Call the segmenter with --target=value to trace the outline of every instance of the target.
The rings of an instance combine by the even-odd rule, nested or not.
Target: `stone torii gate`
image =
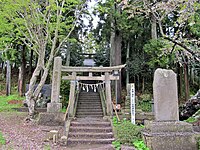
[[[122,71],[120,70],[126,66],[124,65],[109,67],[78,67],[62,66],[62,61],[61,57],[55,57],[54,60],[53,75],[52,86],[51,99],[51,103],[48,103],[47,108],[47,112],[51,112],[53,113],[60,112],[62,105],[60,102],[60,91],[61,79],[65,80],[69,80],[71,81],[70,86],[70,91],[69,102],[70,106],[69,113],[70,116],[73,116],[75,99],[75,95],[76,83],[78,81],[86,80],[105,81],[105,85],[106,91],[105,89],[106,101],[107,111],[107,115],[111,115],[112,113],[112,107],[111,92],[111,88],[110,81],[113,80],[119,80],[119,76],[113,76],[113,72],[116,71]],[[89,75],[90,76],[82,76],[76,74],[80,73],[83,73],[88,71]],[[71,75],[61,77],[61,72],[67,72]],[[92,72],[93,73],[97,72],[106,75],[97,76],[93,76]]]

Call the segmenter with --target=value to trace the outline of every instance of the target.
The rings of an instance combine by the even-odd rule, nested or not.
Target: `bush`
[[[136,105],[137,109],[140,109],[145,112],[151,112],[152,110],[152,96],[149,94],[143,94],[139,97],[138,98],[138,102],[137,100]]]
[[[138,141],[133,142],[134,147],[138,150],[150,150],[145,144],[142,140],[138,140]]]
[[[140,126],[134,125],[129,121],[123,120],[125,121],[116,123],[116,119],[114,116],[113,123],[113,124],[115,128],[115,132],[117,137],[117,141],[118,141],[122,144],[130,145],[134,145],[133,144],[134,141],[141,140],[141,131],[142,127]]]

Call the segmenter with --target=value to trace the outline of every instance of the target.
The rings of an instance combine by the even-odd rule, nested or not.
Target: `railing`
[[[78,81],[77,80],[76,85],[75,96],[74,109],[73,117],[75,117],[77,106],[78,101],[80,92],[80,85]]]
[[[76,87],[74,92],[75,94],[74,98],[75,96],[74,100],[75,100],[73,108],[74,108],[73,114],[72,117],[74,117],[76,113],[77,104],[79,96],[80,91],[79,88],[80,90],[79,83],[80,82],[76,82]],[[68,119],[69,117],[69,113],[70,107],[72,107],[70,103],[70,99],[68,105],[68,106],[65,113],[64,117],[64,121]]]

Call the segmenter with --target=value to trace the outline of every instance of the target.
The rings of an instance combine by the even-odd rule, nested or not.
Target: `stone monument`
[[[142,134],[145,142],[150,149],[153,150],[197,150],[197,146],[192,125],[185,122],[180,122],[179,119],[178,98],[177,89],[177,83],[176,74],[171,70],[161,69],[157,69],[154,74],[153,90],[154,102],[154,109],[155,121],[145,121],[145,128]]]

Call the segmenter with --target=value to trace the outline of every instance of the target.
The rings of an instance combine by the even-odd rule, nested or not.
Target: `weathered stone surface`
[[[184,122],[177,121],[175,122],[164,122],[148,121],[146,119],[145,124],[145,129],[152,133],[158,133],[163,132],[161,133],[168,132],[166,133],[174,132],[178,133],[179,132],[193,132],[193,129],[192,124],[191,124]]]
[[[51,140],[53,140],[53,136],[56,135],[58,138],[58,134],[59,134],[57,130],[51,130],[48,135],[48,139]]]
[[[170,133],[166,132],[162,133],[153,133],[143,132],[144,140],[147,146],[152,150],[197,150],[197,144],[193,133],[189,132],[176,132]]]
[[[64,119],[64,113],[40,113],[39,115],[38,124],[40,125],[55,126],[63,126],[64,124],[63,117]]]
[[[135,148],[131,146],[121,145],[121,150],[137,150]]]
[[[152,150],[197,150],[197,143],[195,137],[195,133],[194,133],[192,125],[185,122],[181,122],[179,121],[178,110],[178,104],[177,87],[176,74],[171,70],[158,69],[155,71],[153,87],[154,95],[154,105],[155,121],[145,121],[145,128],[142,133],[145,142],[148,147]]]
[[[60,93],[61,76],[61,71],[62,61],[61,57],[55,57],[54,60],[53,75],[52,84],[51,99],[51,103],[59,103],[60,101],[59,97]]]
[[[56,112],[54,113],[56,113],[61,111],[62,107],[62,103],[48,103],[47,106],[47,112],[52,113]]]
[[[177,84],[176,74],[171,70],[161,69],[157,69],[155,72],[154,77],[153,88],[154,104],[155,120],[158,121],[178,121],[179,119],[178,103]]]
[[[67,136],[62,136],[60,140],[60,144],[63,146],[66,146],[67,144],[67,138],[68,140]]]
[[[36,102],[36,107],[39,108],[45,108],[47,107],[47,103],[51,102],[50,101],[51,93],[51,84],[44,84],[41,90],[38,98]],[[24,106],[27,107],[28,107],[26,100],[24,100],[23,103]],[[29,84],[26,84],[26,92],[27,92],[29,88]],[[34,91],[38,85],[37,83],[34,87]]]

